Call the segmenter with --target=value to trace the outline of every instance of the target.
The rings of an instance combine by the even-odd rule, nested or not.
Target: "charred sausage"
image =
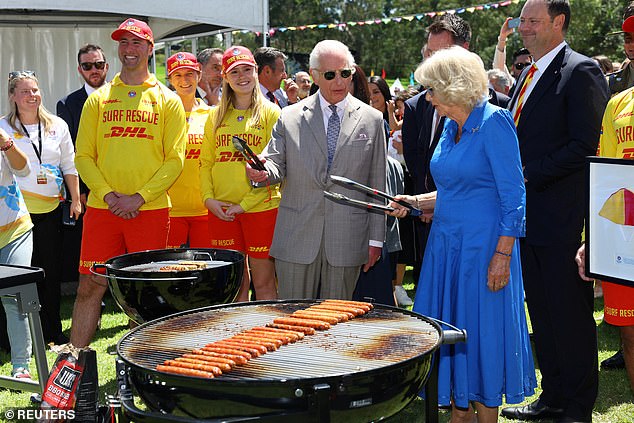
[[[176,367],[165,365],[157,365],[156,369],[161,372],[176,374],[204,378],[214,378],[214,374],[211,372],[203,371],[180,367]]]

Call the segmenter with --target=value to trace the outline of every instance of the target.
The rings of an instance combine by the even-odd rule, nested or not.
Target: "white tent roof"
[[[172,39],[196,32],[221,32],[239,29],[261,32],[268,32],[268,0],[155,0],[151,2],[140,0],[105,0],[90,2],[78,0],[26,0],[19,3],[14,0],[0,0],[0,77],[13,70],[34,70],[38,76],[44,104],[53,113],[58,100],[81,86],[83,82],[77,71],[77,52],[83,44],[92,43],[102,47],[110,65],[109,79],[119,70],[116,43],[109,38],[111,33],[126,17],[135,17],[147,21],[152,29],[156,41],[167,38]],[[7,86],[3,82],[0,86],[0,116],[8,111]],[[18,4],[22,7],[16,10]]]

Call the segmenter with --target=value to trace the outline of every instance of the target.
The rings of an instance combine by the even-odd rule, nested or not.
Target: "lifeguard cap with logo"
[[[141,21],[133,18],[128,18],[111,34],[111,38],[116,41],[118,41],[126,34],[130,34],[136,37],[149,41],[153,46],[154,42],[153,35],[152,31],[146,22]]]
[[[236,66],[244,64],[256,67],[257,65],[252,53],[248,48],[241,46],[232,46],[225,51],[222,58],[222,72],[227,73]]]
[[[191,53],[187,52],[178,52],[168,58],[167,63],[167,71],[169,77],[175,71],[179,69],[190,69],[200,71],[200,66],[195,55]]]
[[[626,33],[634,33],[634,16],[628,16],[623,22],[622,27],[622,31]]]

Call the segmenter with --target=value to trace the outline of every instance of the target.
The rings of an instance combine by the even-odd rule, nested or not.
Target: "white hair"
[[[333,53],[344,53],[347,57],[348,62],[347,67],[350,68],[354,67],[355,61],[348,47],[339,41],[335,40],[322,40],[316,44],[310,54],[309,61],[309,67],[312,69],[319,69],[320,65],[320,59],[324,54]]]

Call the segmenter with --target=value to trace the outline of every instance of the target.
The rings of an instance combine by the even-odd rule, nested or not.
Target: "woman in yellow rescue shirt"
[[[169,248],[189,247],[194,248],[209,248],[211,244],[208,235],[208,225],[207,210],[200,196],[200,155],[210,108],[195,96],[198,82],[201,77],[201,68],[194,54],[184,52],[180,52],[171,56],[167,62],[168,78],[182,102],[186,113],[188,138],[186,146],[184,166],[181,174],[168,191],[172,205],[170,212],[170,224],[167,244]]]
[[[261,152],[269,140],[274,125],[280,114],[279,107],[266,100],[261,92],[257,75],[257,66],[252,54],[246,47],[234,46],[225,51],[222,59],[223,77],[222,96],[219,106],[212,109],[210,122],[212,137],[204,139],[201,157],[201,191],[203,200],[209,212],[209,230],[212,247],[237,250],[247,253],[248,259],[238,301],[247,301],[250,282],[248,268],[258,300],[277,299],[274,263],[269,254],[280,198],[279,184],[255,189],[246,176],[244,159],[232,144],[232,136],[238,136],[244,139],[256,155]]]

